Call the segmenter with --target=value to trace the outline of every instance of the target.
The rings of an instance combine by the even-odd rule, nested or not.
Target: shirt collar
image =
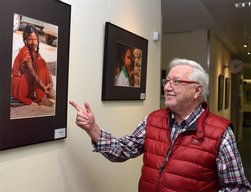
[[[179,126],[184,127],[185,129],[185,126],[188,131],[188,129],[191,130],[189,129],[195,130],[195,126],[193,126],[195,122],[199,117],[204,110],[201,104],[198,107],[187,116],[184,119]],[[171,123],[173,126],[174,122],[176,124],[174,113],[172,111],[171,116]]]
[[[124,66],[122,66],[121,71],[124,73],[125,77],[129,77],[129,75]]]

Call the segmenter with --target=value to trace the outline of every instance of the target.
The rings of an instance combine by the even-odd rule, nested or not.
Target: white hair
[[[202,68],[200,64],[194,61],[186,59],[182,59],[176,58],[169,63],[169,70],[178,65],[185,65],[189,66],[194,70],[189,78],[191,80],[198,82],[202,85],[202,89],[201,100],[202,102],[207,100],[207,97],[209,93],[208,87],[209,85],[209,76],[207,72]]]

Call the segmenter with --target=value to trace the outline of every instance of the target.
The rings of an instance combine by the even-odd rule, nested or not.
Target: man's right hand
[[[81,128],[87,132],[92,139],[93,141],[97,142],[99,138],[99,128],[97,124],[95,122],[95,118],[94,114],[91,109],[89,103],[87,102],[84,103],[84,107],[79,106],[75,101],[71,100],[68,102],[78,111],[77,113],[76,120],[76,124]]]

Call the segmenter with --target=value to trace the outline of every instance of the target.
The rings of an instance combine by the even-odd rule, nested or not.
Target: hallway
[[[244,168],[245,174],[251,184],[251,152],[250,154],[251,148],[251,126],[247,126],[249,127],[244,127],[243,132],[243,141],[238,144],[238,147],[241,155],[242,161]]]

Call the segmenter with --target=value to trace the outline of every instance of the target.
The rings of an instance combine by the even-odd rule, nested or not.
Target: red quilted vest
[[[145,140],[142,173],[139,184],[139,192],[175,192],[218,191],[219,187],[218,183],[216,161],[217,151],[217,147],[225,130],[229,126],[230,121],[209,112],[206,104],[204,104],[205,110],[196,122],[196,128],[182,133],[178,136],[173,145],[171,147],[169,122],[170,112],[168,109],[159,110],[152,113],[148,116],[146,128],[146,136]],[[168,155],[168,160],[165,159]]]

